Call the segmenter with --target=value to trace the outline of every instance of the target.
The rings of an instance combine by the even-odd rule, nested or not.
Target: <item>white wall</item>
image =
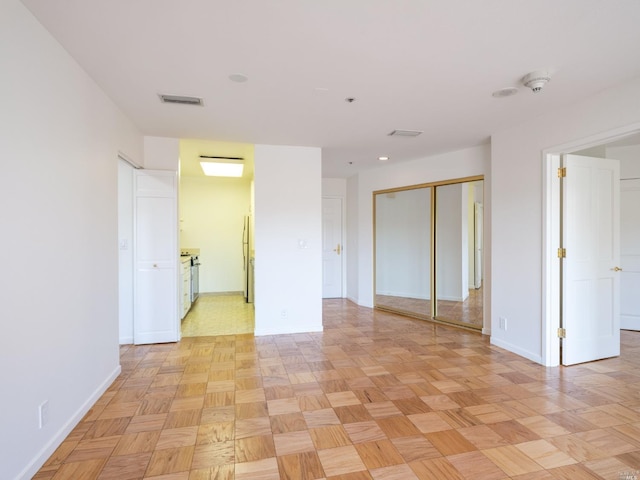
[[[491,265],[492,342],[537,362],[543,362],[542,337],[544,316],[543,305],[542,251],[543,245],[543,150],[570,143],[579,143],[585,139],[594,140],[615,132],[640,127],[640,78],[612,89],[607,90],[584,101],[550,113],[492,136],[491,183]],[[497,329],[499,316],[508,319],[508,330]]]
[[[372,195],[373,191],[437,181],[485,174],[485,182],[489,172],[490,148],[487,144],[480,146],[425,158],[396,165],[390,165],[369,170],[348,179],[349,209],[348,233],[352,251],[357,251],[357,260],[350,258],[349,268],[348,297],[363,306],[373,307],[373,250]],[[487,195],[485,211],[490,209],[490,200]],[[487,275],[487,285],[490,280]],[[486,221],[491,217],[485,216]],[[491,252],[485,251],[485,255]]]
[[[621,179],[631,179],[640,178],[640,145],[629,145],[631,146],[611,147],[606,147],[606,158],[608,158],[620,160],[620,175]]]
[[[3,0],[0,4],[0,90],[5,92],[0,117],[2,180],[0,199],[4,235],[0,236],[0,259],[5,277],[0,295],[4,342],[0,354],[0,382],[3,390],[0,413],[0,467],[2,479],[29,479],[120,372],[118,340],[118,257],[117,214],[118,150],[141,162],[142,136],[66,52],[32,16],[18,0]],[[38,429],[38,405],[49,400],[49,423]]]
[[[119,278],[118,282],[119,290],[119,344],[133,344],[133,278],[134,274],[133,259],[134,246],[133,229],[133,168],[126,162],[119,160],[118,165],[118,240],[119,250],[118,254],[119,262]]]
[[[255,331],[256,335],[318,331],[322,331],[322,249],[321,226],[321,153],[320,148],[260,145],[255,145]]]
[[[162,137],[144,136],[144,169],[166,170],[178,172],[179,167],[179,139],[168,137]]]
[[[243,178],[199,177],[182,177],[180,183],[180,248],[200,248],[200,292],[243,292],[244,268],[242,242],[244,217],[249,214],[251,206],[251,181]]]
[[[346,198],[347,194],[347,180],[342,178],[322,178],[322,196],[329,197],[335,197]]]

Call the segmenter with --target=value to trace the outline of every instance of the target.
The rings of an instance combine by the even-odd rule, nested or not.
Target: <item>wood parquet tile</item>
[[[344,480],[409,480],[415,479],[460,480],[559,480],[640,478],[640,332],[621,332],[621,357],[571,367],[545,368],[489,344],[488,339],[478,334],[362,308],[344,300],[324,301],[324,332],[261,337],[245,334],[185,338],[178,344],[121,347],[122,373],[33,478],[40,480],[213,480],[307,479]]]

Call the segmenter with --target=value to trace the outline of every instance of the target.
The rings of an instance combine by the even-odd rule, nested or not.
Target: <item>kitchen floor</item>
[[[254,318],[254,305],[246,302],[241,292],[237,294],[202,294],[182,321],[182,337],[214,336],[253,333],[255,325]]]
[[[487,336],[364,308],[339,298],[323,302],[323,332],[255,337],[251,334],[184,338],[180,343],[121,347],[122,372],[33,479],[74,480],[78,479],[235,480],[278,479],[386,480],[434,479],[443,480],[556,480],[636,478],[640,471],[640,332],[621,331],[621,357],[569,367],[546,368],[490,344]]]

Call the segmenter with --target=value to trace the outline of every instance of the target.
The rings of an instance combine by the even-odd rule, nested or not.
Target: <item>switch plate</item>
[[[39,416],[39,428],[41,429],[48,423],[49,419],[49,402],[50,401],[46,400],[44,402],[39,405],[39,410],[38,408]]]
[[[506,331],[507,329],[507,319],[504,317],[499,317],[499,328]]]
[[[120,250],[128,250],[128,239],[121,239],[120,238],[119,245]]]

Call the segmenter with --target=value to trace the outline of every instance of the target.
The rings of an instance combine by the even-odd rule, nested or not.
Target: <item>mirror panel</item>
[[[427,318],[431,317],[431,186],[406,190],[375,194],[375,306]]]
[[[438,186],[436,190],[436,249],[435,253],[436,275],[436,319],[462,324],[469,327],[481,329],[483,324],[482,309],[482,218],[483,180]]]
[[[434,318],[439,321],[481,330],[483,325],[483,267],[482,263],[483,181],[480,176],[427,185],[415,186],[397,190],[374,192],[374,276],[375,288],[374,305],[379,308],[426,319]]]

